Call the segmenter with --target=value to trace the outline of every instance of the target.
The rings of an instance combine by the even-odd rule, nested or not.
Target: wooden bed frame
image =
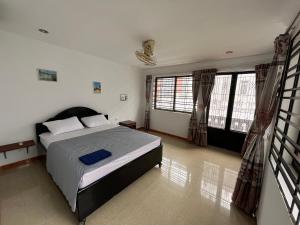
[[[76,210],[76,214],[81,225],[85,224],[86,218],[89,215],[114,196],[145,173],[157,165],[161,168],[162,156],[162,144],[149,152],[128,163],[84,188],[78,190],[77,197]],[[79,118],[101,114],[89,108],[83,107],[74,107],[65,110],[53,117],[45,121],[50,121],[69,118],[69,117],[76,116]],[[48,128],[41,123],[36,123],[36,131],[37,145],[39,149],[45,150],[44,146],[40,142],[39,134],[49,132]],[[108,114],[104,116],[108,119]]]

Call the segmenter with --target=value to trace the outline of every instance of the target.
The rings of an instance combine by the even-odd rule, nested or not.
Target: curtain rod
[[[287,29],[285,33],[286,35],[289,31],[290,33],[290,31],[293,27],[294,24],[299,17],[300,15],[300,11],[299,11],[290,25]]]

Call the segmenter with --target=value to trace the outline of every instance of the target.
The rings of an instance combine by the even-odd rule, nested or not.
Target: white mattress
[[[80,182],[79,187],[80,189],[85,187],[110,173],[146,153],[159,146],[161,141],[159,138],[158,140],[143,146],[125,155],[98,168],[94,170],[84,174]],[[113,128],[119,125],[109,124],[103,126],[92,128],[86,128],[79,130],[74,131],[56,135],[51,134],[50,132],[44,133],[40,135],[40,140],[46,149],[48,149],[49,145],[54,142],[68,139],[80,136]]]

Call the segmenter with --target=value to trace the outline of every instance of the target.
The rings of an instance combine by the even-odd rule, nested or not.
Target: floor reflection
[[[237,172],[233,170],[227,168],[223,168],[216,164],[210,162],[204,161],[203,164],[203,168],[200,189],[201,196],[202,196],[214,202],[219,201],[219,205],[224,208],[230,210],[231,197],[232,197],[237,176]]]
[[[237,176],[237,172],[226,168],[224,170],[224,175],[222,187],[221,196],[221,200],[220,205],[225,208],[230,209],[230,204],[232,200],[231,200],[235,185]]]
[[[219,166],[213,163],[208,162],[204,161],[203,168],[200,191],[202,196],[213,201],[214,203],[216,200],[218,187],[219,173]]]
[[[214,163],[207,161],[202,162],[203,166],[201,172],[197,173],[189,171],[188,167],[181,163],[173,159],[167,157],[163,157],[161,172],[163,177],[167,178],[170,181],[183,188],[191,183],[192,179],[196,182],[199,181],[200,183],[200,195],[205,198],[221,206],[222,208],[230,210],[231,197],[232,197],[237,176],[237,172],[233,170],[226,168]]]
[[[191,174],[192,173],[188,172],[187,167],[174,160],[164,157],[163,156],[161,172],[163,176],[167,178],[172,182],[182,187],[184,187],[189,183],[191,182]]]

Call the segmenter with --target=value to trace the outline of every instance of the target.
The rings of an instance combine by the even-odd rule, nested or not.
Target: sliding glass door
[[[241,150],[244,140],[254,118],[255,106],[255,83],[256,79],[255,72],[251,71],[245,72],[218,73],[215,80],[215,83],[208,110],[208,144],[229,149],[238,152]]]

